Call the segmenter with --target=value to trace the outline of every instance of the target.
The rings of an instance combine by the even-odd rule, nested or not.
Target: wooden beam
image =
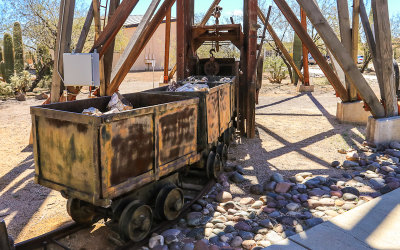
[[[191,63],[191,59],[193,55],[191,50],[192,34],[192,30],[194,14],[194,0],[177,0],[176,9],[177,7],[177,70],[177,80],[182,80],[190,75]]]
[[[299,78],[303,83],[304,77],[303,79],[303,75],[301,72],[295,64],[293,59],[290,55],[277,35],[273,28],[269,23],[267,24],[266,23],[266,18],[259,7],[258,6],[257,13],[258,11],[258,15],[262,23],[267,26],[267,30],[268,30],[275,43],[279,49],[285,57],[288,62],[295,71],[299,77]]]
[[[71,44],[72,27],[74,16],[75,0],[66,0],[60,2],[60,10],[56,43],[56,49],[54,57],[54,65],[52,78],[51,97],[51,103],[58,102],[61,96],[64,86],[62,82],[63,72],[63,53],[67,53],[70,52]]]
[[[355,63],[357,64],[358,49],[359,35],[359,18],[360,10],[359,12],[360,4],[360,0],[353,0],[353,4],[352,23],[352,43],[351,52]]]
[[[221,0],[214,0],[214,1],[209,8],[199,25],[200,26],[205,26],[211,16],[213,12],[215,7],[219,4]]]
[[[74,51],[76,53],[80,53],[83,51],[84,45],[86,41],[88,34],[90,30],[91,25],[93,18],[93,3],[91,3],[83,26],[82,30]]]
[[[391,38],[390,19],[389,21],[388,0],[372,0],[371,5],[373,12],[375,32],[376,51],[378,55],[381,59],[382,78],[383,82],[384,102],[385,111],[387,117],[398,116],[398,109],[395,82],[393,75],[393,54]]]
[[[247,70],[246,84],[248,89],[247,93],[247,97],[246,126],[246,134],[248,138],[255,138],[255,111],[256,89],[256,85],[254,76],[255,72],[253,69],[257,67],[256,63],[257,47],[257,8],[258,4],[257,0],[248,0],[247,8],[245,10],[248,14],[248,21],[247,19],[248,30],[247,35],[245,31],[246,48],[247,46],[246,53],[247,58],[246,62]]]
[[[381,65],[381,59],[377,57],[375,39],[371,28],[369,20],[363,0],[360,0],[360,16],[366,38],[368,44],[369,50],[372,56],[372,59],[379,86],[380,89],[381,99],[384,99],[383,85]]]
[[[95,41],[99,38],[101,31],[100,11],[100,4],[99,0],[92,0],[93,12],[94,19],[95,37]]]
[[[309,70],[308,51],[307,47],[304,42],[302,45],[303,63],[303,72],[304,76],[303,83],[305,86],[309,86],[310,85],[309,76]],[[301,24],[304,30],[307,30],[307,17],[303,9],[301,8],[300,7]]]
[[[358,59],[358,51],[359,45],[358,47],[359,37],[359,0],[353,0],[353,5],[352,26],[352,38],[351,36],[352,42],[351,49],[352,57],[356,65],[357,65]],[[350,84],[349,95],[350,101],[354,101],[358,100],[357,92],[355,88],[355,87]]]
[[[327,62],[325,57],[321,53],[305,29],[304,29],[294,13],[284,0],[274,0],[277,5],[297,34],[302,41],[302,43],[306,45],[309,51],[335,90],[343,102],[348,101],[348,95],[346,90],[337,76]]]
[[[91,52],[97,49],[101,58],[105,52],[111,44],[114,39],[128,17],[138,2],[140,0],[124,0],[117,8],[114,15],[110,19],[99,37],[95,42],[93,48],[92,46]]]
[[[120,59],[118,63],[113,70],[112,75],[112,80],[110,85],[107,91],[107,95],[112,95],[118,88],[126,76],[148,42],[163,20],[167,12],[172,6],[176,0],[165,0],[156,13],[150,22],[144,20],[140,23],[138,28],[134,34],[131,40]],[[154,12],[160,0],[153,0],[144,17],[151,16],[150,14]],[[139,26],[142,24],[143,28]],[[142,29],[144,30],[140,30],[139,27]]]
[[[350,25],[350,20],[348,6],[348,1],[346,0],[337,0],[338,17],[339,21],[339,25],[341,41],[343,45],[348,53],[351,53],[352,41],[352,33]],[[347,91],[348,91],[349,96],[350,98],[350,92],[351,86],[350,82],[346,78],[345,82]]]
[[[385,113],[383,107],[355,64],[354,63],[350,54],[346,52],[344,47],[316,5],[313,1],[301,0],[296,0],[305,11],[312,24],[316,29],[328,48],[332,53],[350,81],[354,85],[364,101],[370,108],[372,115],[376,118],[384,117]],[[285,9],[292,12],[285,2]],[[283,0],[274,0],[281,4]]]
[[[152,1],[137,28],[130,39],[130,40],[123,53],[120,57],[118,61],[112,71],[111,76],[111,82],[114,82],[117,76],[117,74],[122,74],[119,72],[125,72],[127,69],[124,68],[127,61],[133,51],[134,47],[137,46],[139,39],[143,34],[143,33],[148,25],[158,5],[161,0],[152,0]]]
[[[103,94],[104,95],[106,94],[106,90],[111,81],[111,75],[113,63],[114,50],[115,44],[115,37],[112,42],[106,52],[105,52],[103,60],[104,64],[104,70],[105,86],[105,90]],[[120,3],[120,0],[111,0],[109,1],[109,5],[108,20],[110,20],[111,19]]]
[[[165,33],[165,44],[164,63],[164,78],[163,82],[166,83],[168,83],[169,79],[168,75],[169,67],[169,59],[170,41],[171,22],[171,9],[169,9],[166,15],[166,21],[165,26],[166,24]]]
[[[171,70],[168,76],[168,81],[171,80],[174,76],[176,72],[177,67],[176,63],[173,68]]]
[[[100,4],[100,0],[92,0],[94,21],[95,33],[95,42],[99,37],[102,31],[101,30]],[[100,88],[99,86],[100,92],[100,96],[104,96],[106,92],[106,86],[104,70],[104,58],[100,58],[99,66],[100,70]],[[92,88],[89,89],[92,90]]]

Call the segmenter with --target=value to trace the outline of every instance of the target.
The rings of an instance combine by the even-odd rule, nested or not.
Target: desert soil
[[[257,135],[255,139],[239,138],[236,145],[230,148],[231,158],[242,165],[246,172],[246,178],[250,179],[252,184],[262,183],[269,174],[275,171],[287,176],[291,176],[298,172],[307,171],[328,176],[334,176],[340,174],[337,170],[329,167],[331,162],[335,160],[343,161],[345,156],[338,153],[339,149],[357,148],[365,138],[365,126],[359,126],[340,124],[335,119],[337,98],[335,97],[333,89],[319,71],[316,67],[312,72],[312,76],[315,92],[311,94],[297,94],[295,87],[286,80],[281,84],[272,84],[264,77],[263,85],[256,111]],[[28,144],[31,121],[29,107],[43,103],[30,96],[25,102],[19,102],[15,100],[0,100],[0,220],[5,220],[10,235],[18,242],[37,236],[71,221],[65,209],[66,201],[59,193],[38,185],[34,183],[34,165],[32,149]],[[84,249],[106,249],[113,246],[105,237],[97,237],[106,234],[107,230],[102,223],[98,223],[90,229],[78,235],[72,235],[67,244]],[[151,72],[130,73],[127,79],[120,89],[122,93],[140,91],[153,87],[152,81],[153,77]],[[244,187],[231,185],[231,193],[246,195]],[[368,74],[366,78],[376,92],[377,84],[375,75]],[[156,72],[154,78],[157,83],[163,72]],[[82,94],[80,98],[86,97]]]

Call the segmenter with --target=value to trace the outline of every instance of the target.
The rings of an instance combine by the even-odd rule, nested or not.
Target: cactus
[[[2,48],[0,45],[0,74],[4,81],[5,77],[5,71],[4,73],[5,69],[4,67],[3,56]]]
[[[295,32],[294,36],[293,49],[293,59],[295,64],[298,68],[299,70],[301,69],[302,61],[301,56],[302,58],[302,43],[300,39]],[[293,75],[293,82],[296,86],[297,85],[299,78],[296,72]]]
[[[22,72],[24,69],[23,47],[22,39],[22,35],[21,26],[19,22],[15,22],[13,28],[13,40],[14,50],[15,70],[17,74],[22,73]]]
[[[6,80],[9,84],[11,76],[14,74],[14,62],[13,47],[12,38],[10,34],[5,32],[3,42],[4,43],[3,48],[4,46],[4,53],[5,73],[5,82]]]

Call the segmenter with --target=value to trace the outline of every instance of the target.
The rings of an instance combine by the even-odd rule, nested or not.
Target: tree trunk
[[[32,92],[34,89],[43,78],[46,74],[49,69],[49,66],[48,65],[44,65],[37,75],[37,76],[35,80],[32,84],[30,88],[26,91],[28,92]]]
[[[370,54],[367,59],[366,57],[366,61],[365,59],[362,67],[360,71],[361,73],[365,73],[364,72],[372,58],[372,57]]]

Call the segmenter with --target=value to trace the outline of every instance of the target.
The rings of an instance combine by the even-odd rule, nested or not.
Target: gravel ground
[[[338,149],[359,148],[365,136],[365,127],[340,124],[335,120],[336,105],[337,99],[333,94],[332,88],[326,84],[325,78],[315,78],[316,91],[312,94],[297,94],[294,87],[288,84],[270,84],[265,81],[260,97],[260,101],[256,111],[257,135],[255,139],[238,138],[237,144],[230,149],[230,160],[244,167],[244,177],[251,181],[243,185],[231,184],[229,191],[236,196],[246,196],[250,185],[262,183],[275,171],[286,177],[305,171],[320,175],[333,177],[341,175],[342,171],[329,167],[330,163],[335,160],[343,161],[346,155],[338,154]],[[34,167],[32,152],[32,148],[26,146],[29,138],[30,121],[29,106],[38,105],[42,103],[29,97],[26,102],[18,102],[14,100],[0,101],[0,139],[0,156],[1,160],[0,165],[0,218],[6,221],[9,232],[17,242],[42,234],[70,221],[65,209],[65,200],[58,193],[33,183]],[[72,236],[72,245],[93,249],[93,241],[101,242],[102,249],[114,248],[106,239],[107,230],[101,223],[79,235]],[[137,89],[150,88],[152,76],[149,72],[131,75],[128,83],[121,86],[121,92],[131,92]],[[367,77],[376,91],[377,84],[373,77]]]

